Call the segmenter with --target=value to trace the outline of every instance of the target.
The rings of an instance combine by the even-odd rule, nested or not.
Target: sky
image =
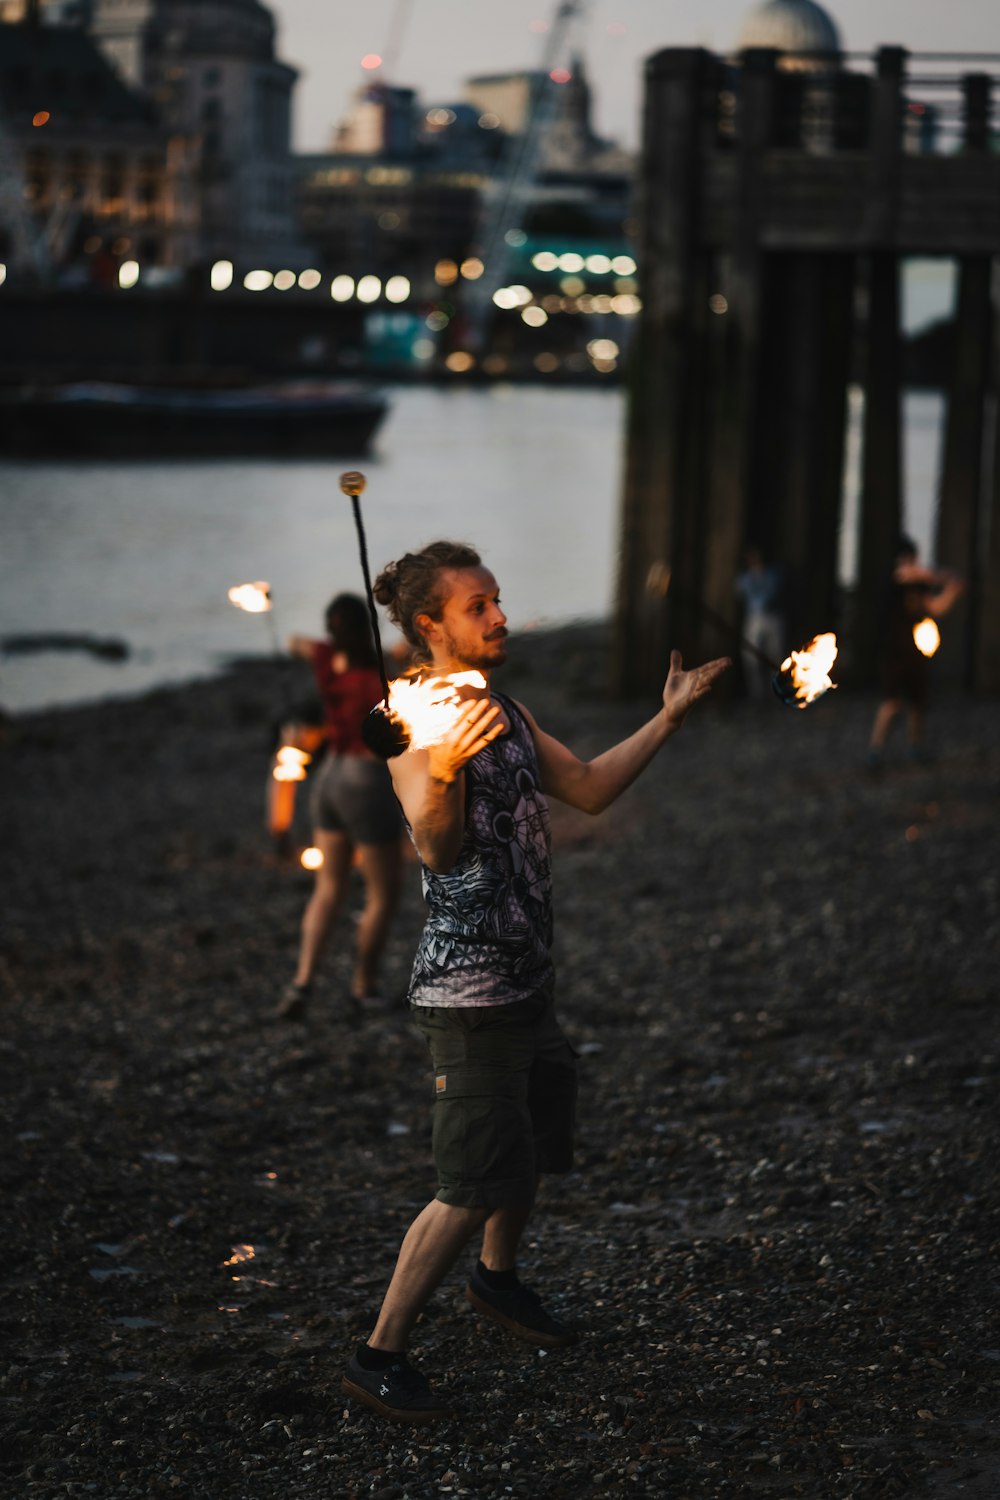
[[[538,63],[545,40],[536,27],[554,17],[556,0],[267,0],[279,24],[279,56],[301,70],[295,101],[295,148],[304,151],[324,149],[355,88],[375,75],[362,69],[360,59],[371,52],[393,58],[389,81],[416,88],[425,104],[451,102],[462,97],[462,80],[475,74],[513,70]],[[631,147],[637,143],[642,59],[663,47],[701,45],[725,52],[736,46],[743,20],[753,7],[747,0],[590,0],[587,21],[578,34],[595,97],[595,125],[599,132]],[[826,7],[840,29],[845,51],[871,52],[880,44],[898,44],[916,52],[1000,52],[1000,6],[996,0],[835,0]]]

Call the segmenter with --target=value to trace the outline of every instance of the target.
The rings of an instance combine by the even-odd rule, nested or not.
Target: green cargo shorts
[[[438,1200],[456,1207],[529,1207],[533,1200],[538,1175],[571,1170],[577,1084],[575,1055],[556,1019],[550,994],[507,1004],[476,1007],[412,1007],[413,1020],[428,1042],[434,1073],[433,1152],[439,1183]]]

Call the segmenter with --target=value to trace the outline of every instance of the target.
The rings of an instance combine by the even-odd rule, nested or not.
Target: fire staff
[[[516,1274],[516,1251],[531,1210],[539,1175],[570,1170],[576,1087],[574,1057],[554,1015],[548,795],[593,815],[605,809],[633,782],[730,663],[724,658],[687,671],[674,651],[659,712],[633,735],[587,763],[540,728],[525,707],[490,687],[491,672],[505,661],[506,622],[495,578],[471,546],[439,541],[388,566],[375,581],[374,592],[431,676],[480,672],[482,684],[466,683],[464,705],[441,738],[410,747],[391,763],[392,779],[421,861],[428,916],[415,958],[409,994],[414,1018],[430,1049],[434,1095],[433,1149],[440,1190],[409,1227],[374,1329],[355,1351],[343,1379],[344,1390],[386,1418],[418,1423],[447,1417],[450,1409],[404,1353],[420,1312],[476,1231],[483,1231],[480,1255],[465,1293],[476,1309],[526,1342],[548,1349],[568,1346],[576,1337]]]

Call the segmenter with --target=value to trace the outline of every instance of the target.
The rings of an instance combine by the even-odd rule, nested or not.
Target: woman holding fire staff
[[[480,674],[460,688],[449,725],[391,760],[392,780],[420,858],[428,918],[417,950],[409,993],[414,1018],[428,1045],[434,1076],[433,1150],[440,1191],[411,1223],[374,1328],[352,1356],[342,1382],[345,1391],[388,1419],[421,1423],[449,1416],[449,1405],[408,1362],[404,1351],[418,1316],[471,1237],[482,1231],[481,1253],[465,1291],[476,1309],[535,1347],[562,1348],[576,1338],[517,1276],[516,1255],[541,1173],[570,1170],[576,1087],[575,1058],[554,1014],[548,794],[593,815],[610,805],[639,775],[730,663],[724,658],[687,672],[674,651],[659,711],[636,733],[587,763],[543,731],[524,707],[490,688],[490,674],[505,661],[506,623],[495,578],[470,546],[439,541],[388,566],[375,581],[374,595],[400,628],[432,681],[458,673]]]
[[[288,640],[291,653],[311,662],[323,707],[327,741],[326,755],[315,776],[311,804],[314,843],[323,856],[302,921],[298,962],[294,978],[284,992],[276,1014],[282,1020],[304,1020],[316,969],[347,893],[353,856],[357,852],[365,885],[365,903],[357,929],[351,1000],[354,1005],[379,1004],[378,971],[390,921],[396,906],[400,881],[402,825],[387,766],[366,748],[360,732],[371,708],[383,696],[366,606],[363,599],[347,593],[337,595],[325,610],[327,637],[321,641],[296,635]]]

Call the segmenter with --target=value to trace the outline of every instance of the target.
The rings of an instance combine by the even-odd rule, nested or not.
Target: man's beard
[[[491,640],[483,640],[471,645],[462,645],[449,634],[446,635],[446,642],[452,659],[460,662],[463,668],[470,670],[488,670],[504,664],[507,655],[505,645],[507,631]]]

